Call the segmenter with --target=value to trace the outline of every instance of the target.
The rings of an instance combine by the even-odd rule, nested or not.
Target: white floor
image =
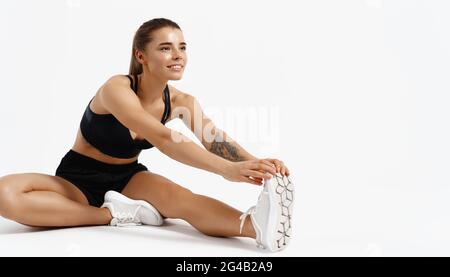
[[[432,192],[415,188],[408,190],[391,188],[353,189],[352,194],[348,194],[348,190],[330,189],[325,193],[318,190],[297,189],[297,197],[294,212],[294,236],[289,247],[279,253],[268,253],[256,248],[252,239],[240,238],[216,238],[203,235],[181,220],[167,220],[164,226],[159,227],[145,226],[119,228],[104,226],[42,230],[31,228],[0,218],[0,256],[230,256],[234,257],[241,256],[450,256],[450,222],[448,216],[448,188]]]
[[[5,219],[0,219],[0,256],[259,256],[269,254],[256,248],[252,239],[238,238],[218,238],[205,236],[180,220],[168,220],[162,227],[144,226],[122,227],[99,226],[56,229],[49,230],[30,228]],[[294,255],[294,246],[284,252],[274,255]]]

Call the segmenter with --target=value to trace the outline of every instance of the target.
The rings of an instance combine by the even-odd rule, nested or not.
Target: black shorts
[[[88,200],[90,205],[99,207],[103,204],[105,193],[110,190],[121,192],[135,173],[148,170],[147,167],[137,161],[127,164],[110,164],[102,162],[74,151],[71,148],[62,159],[56,171],[55,175],[64,178],[72,183],[81,190]]]

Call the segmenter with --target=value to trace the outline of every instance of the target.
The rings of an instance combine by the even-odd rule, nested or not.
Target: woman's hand
[[[232,162],[229,167],[222,176],[226,179],[230,181],[237,182],[246,182],[252,184],[258,185],[262,185],[262,179],[269,179],[273,177],[271,176],[276,174],[275,166],[267,160],[263,159],[256,159],[254,160],[243,161],[237,162]]]
[[[276,170],[277,173],[281,173],[282,175],[289,176],[290,174],[289,170],[284,164],[281,160],[269,158],[267,158],[263,160],[265,160],[270,162],[275,166]]]

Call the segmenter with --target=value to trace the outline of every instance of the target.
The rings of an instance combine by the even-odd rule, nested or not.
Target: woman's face
[[[187,62],[186,43],[185,43],[182,31],[178,29],[170,27],[165,27],[153,32],[153,40],[146,45],[145,52],[142,57],[144,70],[146,70],[151,74],[165,80],[177,80],[181,79]],[[171,65],[181,65],[174,67]]]

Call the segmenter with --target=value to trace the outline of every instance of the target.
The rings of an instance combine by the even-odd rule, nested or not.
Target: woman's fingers
[[[250,169],[258,170],[262,170],[266,172],[269,172],[274,175],[276,174],[276,171],[274,167],[265,163],[266,162],[260,161],[252,168]]]
[[[274,163],[267,159],[260,160],[263,162],[263,163],[273,168],[276,168],[276,165]]]
[[[269,179],[273,176],[272,175],[268,173],[264,173],[259,171],[247,169],[243,171],[243,175],[248,176],[250,176],[254,178]]]
[[[288,168],[283,164],[282,166],[283,174],[284,175],[289,176],[290,173]]]
[[[247,170],[255,170],[265,172],[267,172],[275,176],[276,172],[275,168],[267,164],[261,160],[257,160],[252,162],[246,164],[246,165],[244,168]],[[269,178],[267,177],[266,177],[264,178]]]
[[[282,169],[283,165],[281,161],[274,159],[273,161],[275,164],[277,171],[278,172],[283,173]]]
[[[280,174],[288,176],[290,175],[289,169],[285,166],[283,161],[277,159],[273,159],[269,158],[270,159],[265,159],[268,161],[274,164],[276,169],[277,174],[278,173],[282,173]]]
[[[285,171],[285,175],[289,176],[290,174],[289,170],[285,165],[284,167]]]
[[[259,186],[262,185],[262,179],[257,178],[253,178],[245,176],[244,177],[246,181],[247,182],[252,184],[259,185]]]
[[[264,179],[262,178],[255,177],[252,179],[256,180],[256,181],[261,183]]]
[[[281,164],[279,160],[270,158],[267,158],[263,160],[265,161],[265,162],[271,165],[275,169],[276,173],[279,173],[281,168]]]

